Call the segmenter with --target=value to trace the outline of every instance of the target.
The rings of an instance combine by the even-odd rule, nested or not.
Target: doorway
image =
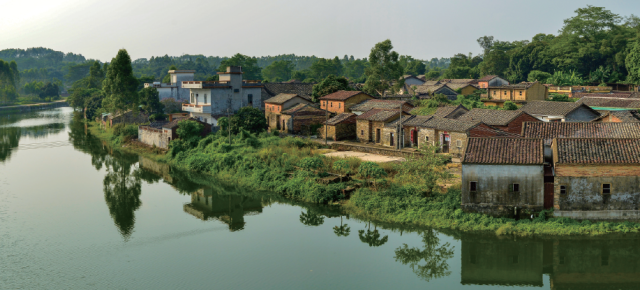
[[[376,139],[375,143],[380,143],[380,129],[376,129],[376,137],[375,141]]]
[[[394,140],[395,138],[394,133],[390,133],[390,146],[394,146]]]
[[[449,153],[450,143],[450,135],[446,132],[445,132],[441,135],[442,153]]]
[[[545,209],[549,209],[553,207],[554,203],[554,183],[544,183],[544,207]]]

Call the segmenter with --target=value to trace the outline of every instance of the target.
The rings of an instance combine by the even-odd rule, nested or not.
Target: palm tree
[[[341,223],[339,227],[338,226],[334,226],[334,232],[338,237],[342,236],[346,237],[349,236],[350,232],[350,228],[347,223],[343,225],[342,222],[342,214],[341,216]]]
[[[374,231],[370,231],[370,221],[369,224],[368,228],[365,234],[365,230],[359,230],[358,233],[361,242],[368,244],[371,247],[376,247],[380,246],[384,244],[388,241],[388,235],[387,235],[382,238],[380,238],[380,234],[377,230],[377,228],[374,224]]]

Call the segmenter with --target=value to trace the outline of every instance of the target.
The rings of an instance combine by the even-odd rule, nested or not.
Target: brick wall
[[[319,134],[324,140],[325,127],[327,127],[329,139],[334,141],[347,140],[356,139],[356,123],[340,123],[334,126],[323,126],[320,130]]]
[[[371,124],[371,131],[372,141],[377,144],[381,144],[383,137],[382,135],[385,123],[384,122],[372,121]],[[380,133],[379,139],[377,135],[377,134],[378,134],[378,129]],[[380,142],[376,142],[378,141],[378,138]]]
[[[371,134],[370,125],[368,120],[357,120],[356,125],[357,140],[360,142],[364,143],[368,142],[374,138],[373,134]]]
[[[499,126],[494,126],[494,127],[504,131],[507,132],[515,134],[520,135],[522,134],[522,130],[523,122],[543,122],[538,119],[530,115],[526,114],[523,114],[518,117],[510,122],[507,127]]]

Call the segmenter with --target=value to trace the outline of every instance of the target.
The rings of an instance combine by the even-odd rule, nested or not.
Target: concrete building
[[[241,67],[232,66],[227,68],[227,72],[218,72],[219,76],[219,81],[182,81],[182,87],[189,90],[189,104],[184,104],[182,110],[190,113],[191,117],[199,119],[214,126],[217,126],[217,121],[220,117],[236,113],[240,108],[248,106],[260,109],[262,105],[261,93],[263,86],[261,81],[253,80],[243,80]]]
[[[182,82],[187,81],[193,81],[194,79],[195,70],[169,70],[168,73],[169,73],[171,82],[169,83],[153,82],[155,83],[145,83],[144,86],[145,88],[150,87],[156,88],[159,94],[160,100],[172,98],[178,101],[188,101],[190,96],[189,89],[182,87]]]
[[[330,119],[325,122],[323,127],[319,131],[321,138],[324,139],[325,135],[331,140],[335,141],[355,139],[356,137],[356,119],[357,115],[353,113],[341,113]]]
[[[334,113],[349,113],[351,112],[350,108],[355,105],[367,100],[373,99],[373,97],[363,92],[359,91],[347,91],[341,90],[328,95],[324,96],[320,98],[320,108]]]
[[[542,122],[537,118],[525,112],[517,110],[506,111],[500,110],[484,109],[474,108],[458,117],[457,120],[471,122],[482,122],[490,126],[508,133],[512,133],[514,137],[520,135],[522,131],[523,122]]]
[[[541,211],[544,206],[544,166],[543,139],[503,138],[469,138],[468,145],[462,163],[462,181],[461,208],[467,212],[476,212],[496,216],[512,216],[516,214]]]
[[[598,118],[602,115],[588,106],[582,104],[571,102],[540,101],[527,103],[519,109],[545,122],[589,122]]]
[[[640,139],[586,138],[558,138],[553,140],[552,146],[555,177],[554,184],[554,215],[579,219],[609,219],[614,220],[631,219],[635,220],[640,219],[640,212],[637,208],[640,204]]]

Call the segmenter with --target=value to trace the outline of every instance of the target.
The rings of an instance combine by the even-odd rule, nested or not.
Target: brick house
[[[383,137],[382,135],[385,124],[399,118],[400,114],[399,110],[392,110],[374,109],[368,111],[365,113],[356,117],[356,128],[357,138],[359,142],[366,143],[382,144]],[[408,114],[403,112],[403,116]]]
[[[629,122],[635,123],[640,122],[640,114],[638,111],[630,110],[622,110],[620,111],[607,111],[600,116],[602,117],[596,118],[593,122],[616,123]]]
[[[150,146],[154,146],[165,149],[169,149],[169,145],[172,140],[178,139],[177,130],[180,126],[180,122],[184,120],[189,120],[197,122],[203,125],[203,128],[201,132],[201,136],[204,137],[212,132],[212,128],[211,124],[202,121],[197,118],[176,118],[171,121],[152,122],[148,125],[142,125],[138,127],[138,141]]]
[[[455,156],[463,156],[469,137],[493,137],[503,135],[503,132],[481,122],[471,122],[449,119],[436,116],[415,116],[402,123],[404,127],[406,139],[404,147],[439,146],[440,152],[453,154]]]
[[[313,83],[263,83],[262,86],[261,96],[263,103],[267,100],[280,94],[295,94],[300,96],[308,100],[312,100],[312,93]]]
[[[459,106],[446,106],[438,107],[436,111],[433,115],[436,116],[444,118],[452,119],[456,119],[469,111],[468,109],[461,105],[457,105]]]
[[[535,117],[525,112],[519,110],[505,111],[501,110],[483,109],[475,108],[457,118],[457,120],[472,122],[482,122],[497,129],[516,135],[521,135],[523,122],[543,122]]]
[[[487,75],[477,80],[477,84],[478,88],[483,89],[487,89],[492,86],[502,86],[507,85],[510,83],[508,81],[496,75]]]
[[[558,138],[553,140],[552,147],[555,172],[554,189],[554,216],[565,216],[580,219],[640,219],[638,208],[640,201],[640,139],[588,138]]]
[[[282,112],[280,117],[282,122],[281,131],[294,134],[298,134],[298,133],[315,135],[317,133],[314,128],[324,122],[328,116],[328,112],[317,108],[313,105],[301,103]]]
[[[447,83],[448,87],[454,90],[460,94],[465,96],[473,94],[475,91],[479,89],[476,85],[474,85],[467,83]]]
[[[326,134],[330,140],[336,141],[348,139],[356,139],[356,119],[357,115],[353,113],[343,113],[339,114],[325,122],[323,127],[319,131],[321,138],[324,139]]]
[[[539,101],[527,103],[519,109],[543,121],[550,122],[558,121],[565,122],[589,122],[601,116],[599,112],[594,110],[588,106],[572,102]]]
[[[373,97],[363,92],[359,91],[347,91],[341,90],[328,95],[324,96],[320,98],[320,109],[327,110],[333,113],[349,113],[352,111],[350,109],[352,106],[367,100],[373,99]]]
[[[466,212],[477,212],[497,216],[512,216],[525,210],[532,211],[541,211],[544,206],[544,166],[543,139],[505,138],[469,138],[462,164],[461,208]]]
[[[458,93],[447,84],[438,83],[434,85],[428,85],[426,82],[425,85],[417,86],[411,88],[410,93],[415,95],[420,98],[430,98],[437,94],[441,94],[446,96],[450,100],[457,100]]]
[[[489,86],[488,91],[488,98],[482,98],[481,101],[487,106],[494,106],[503,107],[506,101],[510,101],[519,104],[535,101],[543,101],[547,99],[548,95],[548,88],[536,81],[537,82],[524,82],[517,84],[510,84],[498,86]]]
[[[282,112],[299,104],[314,104],[309,100],[296,94],[279,94],[274,97],[270,98],[264,102],[265,104],[265,116],[270,130],[279,130],[283,127]]]
[[[371,100],[366,100],[358,104],[352,106],[349,110],[357,115],[361,115],[366,112],[372,109],[398,110],[401,108],[405,112],[409,112],[415,107],[411,103],[401,100],[391,100],[369,99]]]

